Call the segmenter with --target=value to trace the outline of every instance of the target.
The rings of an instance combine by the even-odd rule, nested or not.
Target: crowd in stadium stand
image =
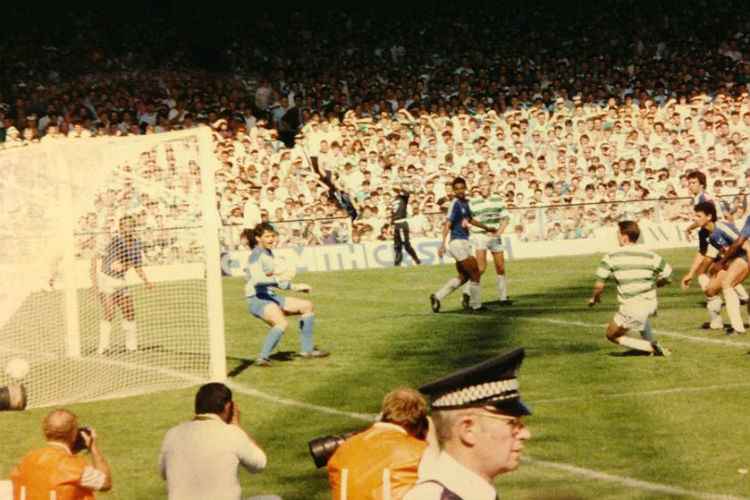
[[[254,188],[262,189],[259,204],[266,217],[278,224],[282,241],[321,244],[391,239],[390,212],[394,184],[413,191],[410,224],[413,236],[436,236],[449,190],[448,183],[456,174],[466,178],[470,187],[489,182],[514,209],[510,230],[523,240],[587,237],[598,227],[626,215],[653,220],[683,220],[685,204],[655,202],[600,206],[575,204],[686,196],[685,173],[699,168],[710,177],[709,193],[717,195],[744,190],[750,178],[750,101],[748,97],[750,25],[736,16],[737,2],[714,4],[694,1],[679,14],[665,14],[658,3],[641,10],[635,2],[604,2],[603,6],[570,9],[517,6],[505,16],[468,10],[392,19],[385,23],[366,15],[313,13],[291,14],[282,26],[266,15],[249,22],[256,29],[244,31],[221,52],[234,74],[222,76],[196,69],[179,43],[179,32],[135,30],[154,38],[132,45],[127,53],[97,49],[95,28],[62,46],[44,45],[32,61],[18,39],[0,69],[0,149],[76,137],[147,134],[211,123],[215,129],[216,153],[222,164],[216,176],[218,205],[224,223],[240,229],[246,204]],[[351,197],[359,216],[351,223],[310,162],[317,157],[321,172]],[[127,202],[146,222],[149,199]],[[728,214],[746,209],[740,198],[726,200]],[[171,202],[160,209],[163,217],[180,210]],[[238,242],[229,229],[224,245],[232,247]],[[112,197],[124,197],[133,192],[118,188]],[[174,50],[154,51],[156,45]]]

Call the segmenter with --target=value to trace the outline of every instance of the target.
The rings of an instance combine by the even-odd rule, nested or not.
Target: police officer
[[[531,436],[522,419],[531,412],[521,399],[516,375],[524,356],[524,349],[516,349],[480,364],[457,372],[420,388],[431,400],[432,418],[440,447],[429,460],[426,451],[420,470],[420,479],[416,486],[405,496],[403,500],[495,500],[498,496],[492,481],[498,476],[518,468],[525,441]]]

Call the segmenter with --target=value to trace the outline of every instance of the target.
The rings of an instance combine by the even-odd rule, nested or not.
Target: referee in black
[[[403,184],[395,186],[394,191],[395,196],[392,204],[391,217],[391,222],[394,228],[394,249],[395,255],[394,266],[400,266],[403,260],[403,250],[404,247],[416,264],[420,264],[421,262],[410,242],[409,232],[409,228],[407,220],[408,214],[408,203],[410,194]]]

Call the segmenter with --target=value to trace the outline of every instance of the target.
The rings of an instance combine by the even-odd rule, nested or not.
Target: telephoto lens
[[[320,468],[326,466],[331,457],[338,448],[345,440],[358,433],[360,431],[355,431],[340,435],[331,435],[313,439],[308,444],[310,453],[317,468]]]

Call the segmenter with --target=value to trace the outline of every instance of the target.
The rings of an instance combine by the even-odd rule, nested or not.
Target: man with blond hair
[[[389,392],[383,399],[381,419],[368,429],[348,439],[335,451],[328,464],[329,479],[334,500],[346,499],[351,500],[400,500],[416,482],[420,460],[427,445],[425,440],[427,429],[427,403],[420,393],[411,388],[399,388]]]
[[[91,500],[95,498],[94,491],[106,491],[112,488],[111,472],[108,462],[98,447],[96,432],[91,428],[80,431],[76,415],[64,409],[58,409],[45,416],[42,427],[47,443],[45,447],[29,452],[13,470],[11,476],[13,487],[14,500],[46,500],[53,497],[59,500]],[[77,450],[77,439],[83,439],[83,444],[90,453],[93,465],[88,465],[84,458],[75,454]]]

